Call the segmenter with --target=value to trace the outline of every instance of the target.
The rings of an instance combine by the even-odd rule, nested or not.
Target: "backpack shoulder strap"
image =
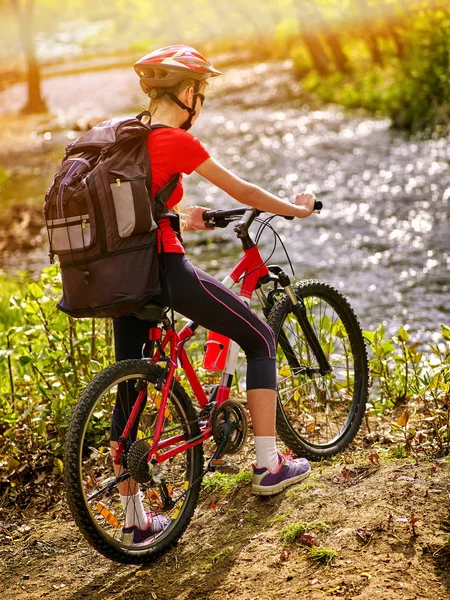
[[[161,218],[166,216],[168,217],[173,216],[173,213],[167,209],[166,204],[174,191],[180,179],[180,173],[176,173],[171,178],[164,186],[157,191],[154,198],[155,206],[155,218],[157,221]],[[149,154],[150,167],[146,183],[151,196],[152,194],[151,158]],[[173,128],[169,126],[161,124],[156,124],[154,125],[148,125],[149,131],[165,128]],[[140,120],[144,116],[151,116],[148,111],[144,111],[135,117]]]
[[[155,200],[155,219],[158,221],[160,218],[173,216],[173,213],[167,209],[166,203],[169,199],[174,191],[177,185],[180,178],[180,173],[175,173],[171,178],[155,195],[154,202]]]

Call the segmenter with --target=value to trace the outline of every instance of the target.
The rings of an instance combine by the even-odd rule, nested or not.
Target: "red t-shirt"
[[[211,156],[199,140],[187,131],[177,128],[162,128],[153,130],[148,136],[147,145],[150,157],[152,172],[152,191],[153,195],[167,183],[175,173],[190,174],[206,160]],[[184,249],[170,223],[170,219],[164,218],[159,220],[158,243],[163,245],[165,252],[184,253]],[[167,207],[171,209],[179,203],[183,196],[182,174],[172,195],[167,203]]]

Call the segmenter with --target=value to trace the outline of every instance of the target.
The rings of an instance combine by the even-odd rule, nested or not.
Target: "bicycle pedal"
[[[211,461],[211,466],[213,470],[225,474],[236,474],[240,472],[240,468],[229,461],[222,459],[216,459]]]

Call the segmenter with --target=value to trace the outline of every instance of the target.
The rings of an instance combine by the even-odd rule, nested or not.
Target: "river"
[[[385,321],[390,334],[406,323],[413,338],[427,339],[436,338],[442,322],[449,323],[450,253],[449,218],[450,178],[450,150],[447,138],[419,139],[391,129],[389,120],[346,111],[334,106],[322,106],[307,99],[293,79],[290,64],[231,67],[224,77],[213,81],[202,115],[192,132],[202,140],[215,158],[242,177],[282,197],[291,198],[304,189],[314,192],[324,203],[324,211],[305,220],[289,221],[276,217],[274,224],[289,251],[299,278],[321,278],[336,286],[350,298],[364,328],[372,329]],[[101,72],[49,78],[44,81],[44,93],[55,117],[54,130],[30,132],[28,141],[34,151],[10,153],[0,149],[0,165],[13,171],[12,185],[2,191],[2,206],[24,201],[40,204],[65,144],[77,134],[72,131],[74,123],[81,118],[97,120],[115,115],[137,113],[145,101],[132,70],[113,69]],[[233,263],[226,255],[238,256],[238,244],[230,231],[186,235],[193,262],[219,276],[223,276]],[[186,193],[193,202],[215,208],[236,206],[233,200],[195,175],[185,178]],[[4,269],[28,266],[34,271],[47,264],[46,250],[38,247],[25,254],[16,253],[3,262]],[[23,86],[17,85],[0,94],[0,113],[21,106],[24,93]],[[272,252],[273,236],[267,229],[263,236],[263,255],[267,257]],[[279,244],[269,262],[287,264]]]

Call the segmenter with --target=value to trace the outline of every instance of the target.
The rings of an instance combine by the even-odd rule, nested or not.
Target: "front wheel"
[[[153,466],[151,476],[146,459],[153,437],[161,403],[161,395],[156,386],[163,376],[162,368],[142,360],[125,360],[109,367],[96,376],[87,387],[73,411],[66,440],[65,455],[65,481],[69,505],[76,522],[88,542],[106,557],[122,563],[150,563],[172,547],[187,528],[196,507],[200,490],[203,462],[203,447],[198,445],[177,453],[167,460]],[[198,421],[191,402],[181,385],[174,379],[163,418],[163,431],[160,443],[167,451],[199,435]],[[139,495],[146,511],[156,524],[154,533],[142,540],[129,533],[129,525],[124,524],[126,515],[133,520]],[[124,437],[124,428],[139,393],[143,394],[143,402],[128,436]],[[126,448],[121,465],[114,465],[112,458],[111,440],[123,440]]]
[[[319,281],[305,281],[293,286],[296,297],[304,302],[307,319],[312,327],[331,368],[329,373],[321,373],[317,360],[306,340],[298,319],[292,311],[292,303],[286,295],[279,298],[271,310],[268,321],[274,332],[277,344],[278,391],[277,412],[277,432],[285,444],[296,454],[315,460],[330,457],[345,449],[355,437],[363,420],[368,393],[368,368],[366,347],[358,320],[347,300],[334,287]]]

